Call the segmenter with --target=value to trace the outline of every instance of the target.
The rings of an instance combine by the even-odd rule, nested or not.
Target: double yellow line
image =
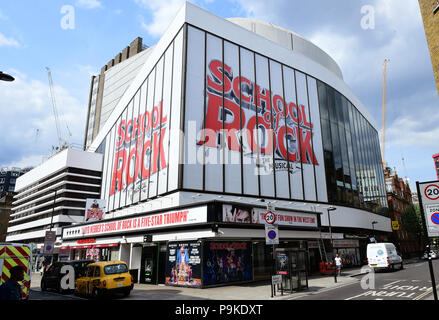
[[[429,289],[425,292],[418,296],[413,299],[414,300],[420,300],[433,293],[433,289],[431,288]],[[439,285],[437,285],[436,287],[437,291],[439,289]]]

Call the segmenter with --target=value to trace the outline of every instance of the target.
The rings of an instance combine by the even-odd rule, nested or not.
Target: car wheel
[[[123,295],[124,297],[128,297],[130,294],[131,290],[129,289],[128,289],[124,291]]]

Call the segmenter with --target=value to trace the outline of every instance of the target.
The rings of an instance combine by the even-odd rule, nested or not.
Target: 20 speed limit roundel
[[[272,212],[270,211],[265,214],[264,218],[266,222],[266,223],[271,224],[273,224],[276,220],[276,215]]]
[[[425,196],[430,200],[438,200],[439,198],[439,185],[435,184],[430,184],[432,185],[427,186],[424,192]]]

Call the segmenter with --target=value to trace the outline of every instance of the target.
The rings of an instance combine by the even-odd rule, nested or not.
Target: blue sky
[[[13,75],[17,81],[0,83],[0,130],[0,166],[35,166],[50,154],[53,145],[58,145],[45,67],[51,67],[63,137],[67,137],[70,129],[69,142],[82,144],[83,140],[90,81],[90,77],[139,35],[147,46],[156,43],[182,4],[183,0],[137,0],[115,1],[104,0],[36,1],[25,0],[0,2],[0,69]],[[388,80],[386,160],[390,167],[395,167],[401,177],[409,177],[414,192],[414,181],[436,180],[432,155],[439,152],[439,115],[438,111],[439,100],[417,0],[400,1],[396,0],[332,0],[289,1],[285,0],[193,0],[195,4],[221,17],[251,17],[267,21],[294,31],[309,39],[331,55],[341,67],[345,81],[374,116],[379,130],[381,130],[382,80],[382,63],[385,58],[390,59],[388,67]],[[361,10],[367,5],[373,7],[374,29],[364,29],[360,24],[365,15]],[[61,23],[66,14],[60,11],[67,5],[74,9],[74,29],[63,29]]]

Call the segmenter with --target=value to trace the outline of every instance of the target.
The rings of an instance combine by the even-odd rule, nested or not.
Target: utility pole
[[[383,129],[382,136],[382,162],[383,168],[386,168],[385,153],[385,141],[386,121],[386,73],[387,63],[391,60],[385,59],[383,65],[383,96],[382,117],[382,131]]]

